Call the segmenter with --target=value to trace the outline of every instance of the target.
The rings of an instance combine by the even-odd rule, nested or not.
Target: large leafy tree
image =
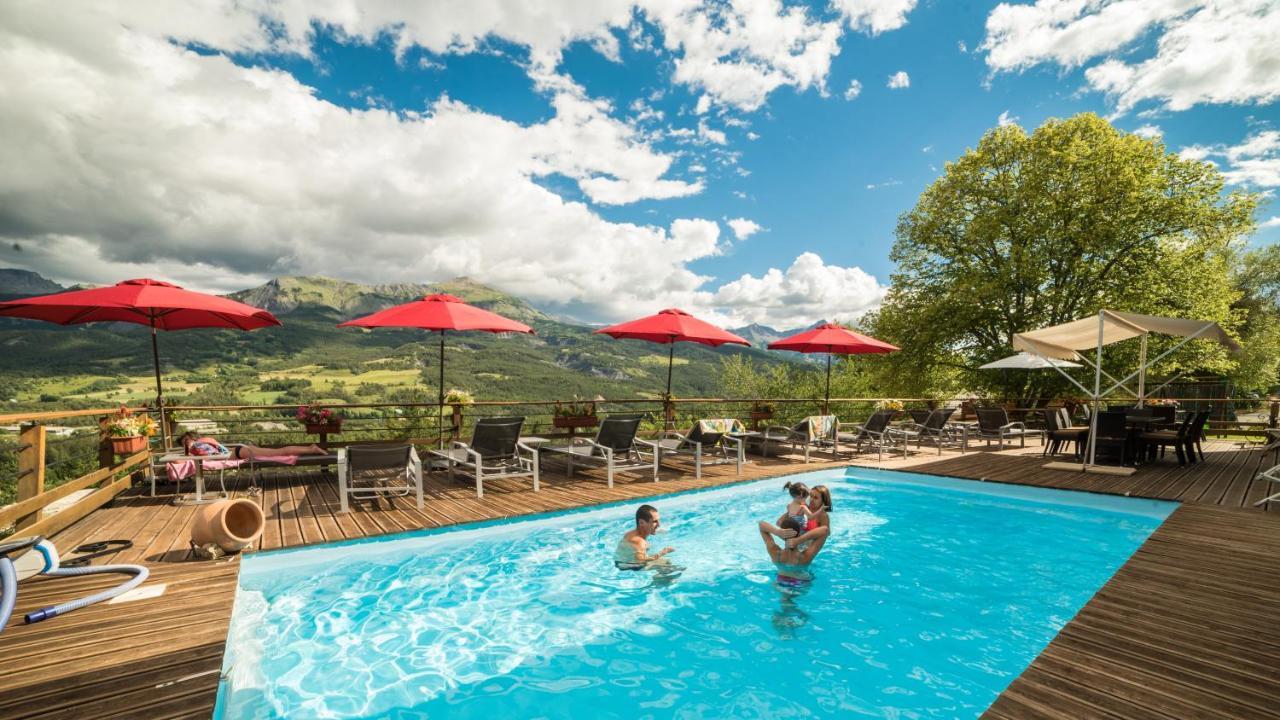
[[[1256,196],[1224,190],[1223,177],[1211,164],[1184,159],[1167,151],[1160,141],[1124,133],[1094,114],[1083,114],[1064,120],[1050,120],[1030,134],[1014,124],[995,128],[958,159],[947,164],[945,173],[922,193],[916,206],[901,216],[891,257],[898,266],[882,310],[865,322],[873,333],[905,349],[876,364],[884,391],[902,395],[984,389],[1032,397],[1063,390],[1063,381],[1053,373],[996,373],[975,371],[979,364],[1010,354],[1013,334],[1094,314],[1101,308],[1219,321],[1231,331],[1239,331],[1248,317],[1232,272],[1233,245],[1252,230]],[[1209,343],[1191,343],[1163,364],[1161,371],[1231,371],[1239,362]],[[1107,364],[1132,366],[1136,342],[1108,349]],[[1173,341],[1153,339],[1153,353]]]

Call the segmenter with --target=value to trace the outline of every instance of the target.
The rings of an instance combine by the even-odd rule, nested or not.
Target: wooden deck
[[[858,464],[977,479],[1169,499],[1185,502],[990,709],[989,717],[1280,717],[1275,702],[1259,707],[1261,699],[1280,697],[1280,588],[1274,566],[1280,554],[1280,514],[1245,509],[1267,489],[1252,480],[1258,469],[1279,460],[1239,451],[1234,443],[1207,444],[1208,462],[1181,469],[1173,462],[1155,464],[1127,478],[1045,470],[1038,446],[1001,452],[919,453],[878,463],[873,455],[857,458]],[[115,579],[40,580],[22,586],[16,620],[0,638],[0,718],[208,717],[212,710],[239,562],[193,560],[186,542],[194,509],[169,504],[170,496],[151,498],[137,487],[54,538],[64,550],[91,539],[128,538],[135,547],[95,562],[142,562],[153,570],[147,585],[165,584],[162,597],[94,607],[32,626],[21,625],[20,613],[114,583]],[[609,490],[597,472],[570,478],[545,473],[539,494],[525,481],[486,482],[486,497],[479,501],[470,487],[429,479],[424,511],[404,501],[358,504],[349,515],[338,513],[334,483],[306,470],[286,469],[268,473],[257,496],[269,520],[261,547],[267,549],[370,536],[624,500],[849,464],[770,459],[754,461],[740,479],[726,466],[706,469],[702,480],[665,470],[660,484],[625,475]],[[250,478],[229,474],[227,488],[242,496],[250,489]]]

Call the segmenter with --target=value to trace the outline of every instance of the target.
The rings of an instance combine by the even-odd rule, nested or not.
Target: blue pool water
[[[755,522],[779,517],[787,500],[779,479],[655,500],[668,531],[653,544],[676,546],[672,559],[687,568],[672,582],[614,568],[611,557],[618,540],[631,525],[636,503],[473,529],[417,533],[386,539],[256,555],[244,560],[229,641],[219,711],[224,719],[293,717],[630,718],[977,717],[1163,520],[1174,504],[952,480],[884,471],[855,469],[806,474],[803,482],[829,485],[833,496],[832,535],[812,568],[816,580],[799,594],[779,589]]]

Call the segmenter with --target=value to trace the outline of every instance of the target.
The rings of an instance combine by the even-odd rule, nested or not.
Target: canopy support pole
[[[1141,336],[1140,343],[1139,368],[1137,391],[1137,407],[1140,408],[1144,407],[1145,391],[1146,361],[1148,337],[1149,333],[1144,332]]]
[[[1094,465],[1096,460],[1096,435],[1101,395],[1101,368],[1105,321],[1105,312],[1101,311],[1098,318],[1098,340],[1095,352],[1095,382],[1092,402],[1093,408],[1091,412],[1088,455],[1086,462],[1082,465],[1082,470],[1087,472],[1087,468]]]
[[[1117,387],[1122,387],[1121,383],[1126,382],[1143,372],[1148,367],[1156,364],[1164,358],[1171,354],[1216,325],[1216,323],[1207,323],[1207,324],[1193,334],[1189,335],[1162,353],[1154,359],[1147,362],[1141,367],[1120,381],[1107,392],[1109,393]]]
[[[444,362],[445,340],[445,330],[440,330],[439,355],[439,362],[438,409],[439,414],[438,421],[438,447],[443,449],[444,445],[443,423],[444,413]]]
[[[153,362],[157,392],[156,401],[159,412],[159,422],[162,440],[162,450],[167,452],[169,447],[169,440],[163,396],[157,334],[154,315],[152,315],[150,324],[151,330],[151,339],[153,355]]]

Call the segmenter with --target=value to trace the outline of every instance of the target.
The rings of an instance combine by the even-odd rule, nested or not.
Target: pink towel
[[[167,463],[166,471],[170,480],[176,482],[194,476],[196,468],[195,460],[187,460]],[[203,466],[206,471],[236,468],[248,462],[248,460],[234,459],[226,460],[211,460],[203,462]],[[265,455],[257,457],[255,462],[289,465],[296,465],[298,456],[288,455],[271,456]]]

